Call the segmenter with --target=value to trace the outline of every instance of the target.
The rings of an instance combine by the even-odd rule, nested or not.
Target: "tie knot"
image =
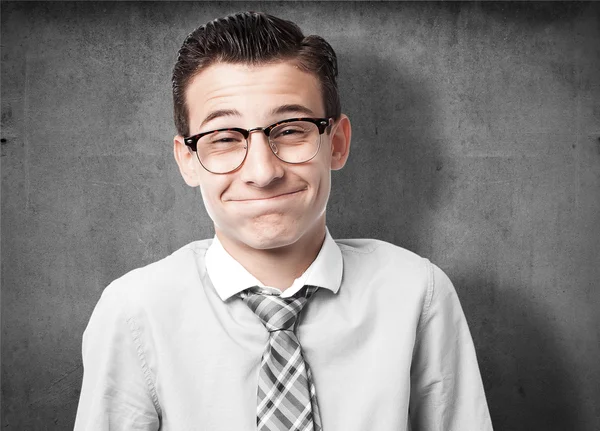
[[[288,298],[283,298],[278,295],[268,295],[249,290],[244,291],[240,295],[252,311],[258,316],[269,332],[284,330],[293,330],[299,314],[312,294],[317,290],[317,286],[305,286],[295,295]]]

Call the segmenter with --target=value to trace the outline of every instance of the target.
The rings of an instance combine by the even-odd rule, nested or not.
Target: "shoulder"
[[[428,266],[429,261],[415,253],[401,247],[382,240],[372,239],[340,239],[335,241],[340,249],[345,262],[348,261],[354,261],[361,266],[368,266],[374,269],[393,269],[393,268],[405,270],[412,268],[414,270],[419,270]]]
[[[425,306],[431,301],[435,290],[453,291],[452,285],[445,273],[428,259],[399,246],[378,239],[341,239],[336,241],[342,253],[344,268],[344,276],[346,280],[361,280],[366,277],[373,280],[382,294],[388,294],[393,293],[403,295],[415,295]]]
[[[128,304],[144,304],[159,303],[176,297],[181,298],[182,294],[191,289],[197,289],[205,275],[204,255],[212,240],[211,239],[192,242],[184,246],[163,259],[140,268],[134,269],[115,280],[106,287],[102,295],[101,301],[117,303],[121,306]]]

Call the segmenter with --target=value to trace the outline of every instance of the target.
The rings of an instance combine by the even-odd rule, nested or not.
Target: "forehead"
[[[191,130],[198,128],[207,115],[218,110],[234,110],[239,112],[239,116],[250,121],[270,121],[269,113],[279,106],[298,104],[310,109],[315,115],[321,117],[325,115],[319,80],[312,74],[301,70],[291,61],[282,61],[275,63],[255,66],[243,64],[216,63],[203,70],[192,79],[186,91],[186,99]]]

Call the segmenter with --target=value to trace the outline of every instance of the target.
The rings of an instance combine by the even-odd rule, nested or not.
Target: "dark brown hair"
[[[334,50],[323,38],[313,35],[305,37],[300,29],[295,23],[262,13],[250,12],[243,12],[214,20],[194,30],[185,40],[179,51],[177,60],[173,70],[172,81],[175,125],[179,134],[187,137],[189,133],[188,111],[185,101],[185,91],[192,78],[203,69],[218,62],[258,65],[281,60],[293,60],[301,70],[314,74],[320,81],[326,117],[340,118],[341,108],[337,86],[337,59]]]

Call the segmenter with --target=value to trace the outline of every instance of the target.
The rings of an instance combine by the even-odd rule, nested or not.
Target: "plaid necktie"
[[[294,297],[284,298],[279,296],[257,293],[253,288],[239,294],[252,311],[258,316],[269,332],[269,341],[262,358],[258,382],[257,399],[257,430],[262,431],[322,431],[315,389],[310,370],[304,360],[298,339],[294,331],[298,316],[307,301],[318,288],[314,286],[306,286]]]

